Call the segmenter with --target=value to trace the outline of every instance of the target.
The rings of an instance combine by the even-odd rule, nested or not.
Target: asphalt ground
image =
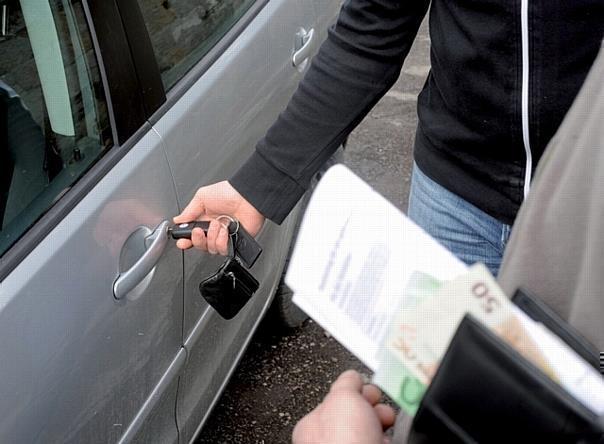
[[[314,322],[308,321],[305,325],[286,336],[272,334],[270,325],[265,322],[258,331],[228,385],[219,403],[206,423],[196,444],[247,443],[277,444],[291,442],[291,433],[297,421],[321,402],[331,383],[341,372],[351,368],[369,376],[368,370],[353,356]],[[397,82],[350,136],[345,152],[345,164],[402,211],[406,211],[412,164],[412,150],[417,121],[416,107],[418,94],[429,71],[429,40],[425,22],[421,28]]]

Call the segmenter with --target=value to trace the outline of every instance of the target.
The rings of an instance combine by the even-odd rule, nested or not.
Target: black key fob
[[[172,237],[174,239],[179,239],[183,238],[190,239],[192,234],[193,229],[198,227],[207,233],[209,227],[210,221],[195,221],[191,222],[178,224],[173,225],[168,228],[168,232]]]
[[[241,263],[235,258],[229,258],[219,269],[215,274],[201,282],[199,287],[201,295],[206,301],[211,306],[217,311],[219,315],[225,319],[232,319],[245,305],[254,293],[259,288],[259,283]]]
[[[246,267],[251,268],[254,264],[262,252],[262,248],[258,242],[240,225],[238,224],[239,228],[235,234],[234,244],[235,252],[239,257]]]

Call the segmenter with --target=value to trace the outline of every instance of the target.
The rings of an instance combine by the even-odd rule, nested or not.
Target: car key
[[[232,220],[229,224],[229,234],[233,237],[235,253],[241,260],[247,268],[251,268],[254,264],[262,252],[262,248],[258,243],[241,225],[238,221]],[[168,228],[168,232],[174,240],[183,238],[190,239],[192,234],[193,229],[199,227],[207,234],[210,222],[208,221],[194,221],[189,223],[175,224]]]
[[[208,221],[195,221],[193,222],[177,224],[173,225],[168,228],[168,232],[172,237],[174,239],[191,239],[193,228],[201,228],[206,234],[209,228],[210,222]]]

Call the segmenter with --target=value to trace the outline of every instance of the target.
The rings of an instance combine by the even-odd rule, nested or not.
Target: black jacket
[[[432,0],[430,10],[431,71],[418,100],[419,123],[415,143],[415,160],[423,172],[453,192],[506,224],[513,221],[537,162],[571,104],[596,56],[604,34],[604,0]],[[308,187],[311,177],[398,78],[402,65],[430,3],[426,0],[348,0],[292,100],[247,162],[230,180],[231,184],[265,216],[280,223]]]

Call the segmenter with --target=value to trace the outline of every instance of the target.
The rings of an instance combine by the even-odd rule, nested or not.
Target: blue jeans
[[[484,263],[496,277],[500,266],[503,253],[510,234],[511,226],[504,224],[443,187],[422,173],[418,167],[414,164],[409,200],[408,217],[421,227],[464,262],[469,265],[478,262]]]

